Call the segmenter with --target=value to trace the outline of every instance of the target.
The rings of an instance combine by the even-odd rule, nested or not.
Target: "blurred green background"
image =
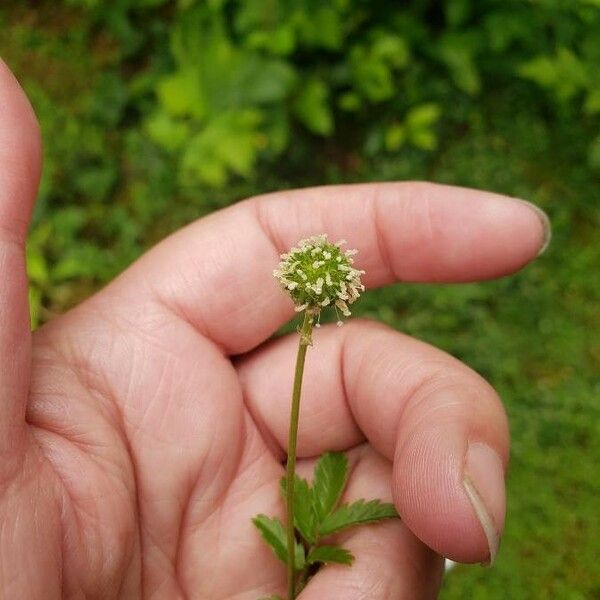
[[[555,236],[550,251],[520,274],[496,282],[457,286],[400,285],[367,294],[358,311],[433,343],[465,361],[493,383],[507,403],[514,441],[509,486],[509,515],[503,545],[494,570],[461,565],[447,577],[442,599],[600,598],[600,234],[600,0],[416,0],[404,2],[370,0],[178,0],[81,0],[45,1],[3,0],[0,10],[0,52],[22,81],[41,120],[45,146],[45,169],[28,250],[33,321],[40,323],[81,300],[125,267],[146,248],[182,224],[253,193],[312,184],[374,180],[424,179],[493,190],[535,201],[550,214]]]

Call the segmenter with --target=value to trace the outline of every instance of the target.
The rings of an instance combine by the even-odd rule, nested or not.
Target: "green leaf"
[[[375,522],[386,519],[398,517],[398,513],[393,505],[389,503],[383,503],[378,499],[367,502],[361,499],[351,504],[343,505],[327,517],[321,524],[319,531],[320,535],[325,536],[356,525]]]
[[[406,139],[406,131],[405,127],[399,124],[395,123],[386,129],[385,134],[385,146],[387,150],[392,152],[398,150],[404,143]]]
[[[349,55],[350,67],[355,88],[359,91],[372,102],[380,102],[393,97],[395,90],[392,69],[385,61],[375,56],[365,48],[361,46],[357,46],[351,50]]]
[[[304,86],[296,100],[293,107],[296,117],[313,133],[325,136],[329,135],[333,130],[333,116],[329,104],[329,91],[326,85],[321,81],[317,79],[311,79]]]
[[[190,135],[190,128],[188,122],[180,119],[176,119],[163,110],[155,113],[149,117],[145,124],[145,128],[151,138],[161,146],[169,151],[174,151],[182,147],[189,141]]]
[[[406,126],[412,129],[419,129],[431,126],[437,122],[441,115],[441,110],[439,105],[435,103],[424,103],[411,108],[406,115]]]
[[[313,492],[306,480],[299,478],[296,474],[294,488],[294,524],[297,529],[305,540],[312,544],[316,542],[316,527],[317,523],[315,510],[313,504]],[[284,476],[280,481],[280,485],[283,497],[286,498],[287,484],[287,480]]]
[[[341,547],[328,545],[323,545],[312,550],[307,557],[307,562],[310,564],[323,563],[336,563],[340,564],[351,565],[354,559],[353,553]]]
[[[588,163],[591,169],[596,171],[600,171],[600,134],[592,142],[589,147],[588,152]]]
[[[586,114],[590,115],[594,115],[600,113],[600,88],[590,90],[586,98],[584,106],[584,110]]]
[[[168,112],[173,116],[184,115],[191,115],[197,118],[203,118],[206,112],[205,99],[202,94],[197,73],[189,68],[164,78],[157,83],[157,94],[161,103]]]
[[[274,595],[267,597],[263,597],[258,600],[284,600],[278,595]]]
[[[475,62],[476,38],[467,33],[459,34],[447,33],[442,38],[439,45],[438,52],[440,58],[446,64],[455,83],[458,88],[471,95],[479,94],[481,87],[481,78]]]
[[[237,83],[244,91],[243,103],[252,106],[260,104],[283,102],[296,80],[296,75],[292,67],[279,60],[267,60],[261,56],[247,53],[242,55],[244,59],[239,63],[238,71],[235,75]]]
[[[278,518],[270,518],[261,514],[255,517],[252,521],[259,531],[264,540],[268,543],[277,557],[287,565],[287,546],[286,529]],[[295,553],[295,570],[301,570],[305,564],[305,555],[303,546],[296,542]]]
[[[346,457],[343,453],[327,452],[320,457],[316,465],[313,487],[313,492],[314,504],[318,522],[322,523],[326,516],[330,514],[336,506],[345,487],[348,473],[348,462]]]
[[[377,32],[370,50],[373,57],[381,61],[385,62],[392,67],[398,69],[405,67],[409,61],[410,55],[408,46],[405,40],[396,34],[392,34],[385,32]]]
[[[523,77],[533,81],[542,87],[550,89],[556,94],[559,100],[566,101],[572,98],[583,89],[589,86],[591,78],[587,65],[575,54],[568,48],[560,47],[554,56],[539,55],[521,65],[518,69],[518,73]]]
[[[434,132],[426,130],[416,130],[418,131],[411,132],[410,139],[413,145],[421,149],[426,150],[432,150],[436,148],[437,142],[437,138]]]
[[[160,102],[173,114],[190,115],[198,120],[218,118],[223,112],[256,107],[266,104],[282,103],[295,86],[296,74],[292,66],[286,62],[240,46],[230,37],[224,13],[220,11],[211,11],[199,6],[181,17],[171,31],[171,50],[178,67],[178,72],[162,81],[158,87]]]
[[[223,186],[226,182],[230,172],[243,176],[249,176],[251,172],[259,150],[261,135],[258,128],[261,117],[259,111],[249,110],[226,112],[214,118],[199,132],[190,139],[181,160],[181,168],[184,179],[191,181],[200,181],[216,187]]]

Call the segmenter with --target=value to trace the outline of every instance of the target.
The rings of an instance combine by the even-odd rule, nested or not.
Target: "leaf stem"
[[[294,522],[294,488],[298,426],[301,390],[307,348],[311,343],[311,337],[314,315],[309,311],[305,311],[303,323],[300,332],[300,339],[296,363],[292,399],[289,434],[288,439],[288,453],[286,474],[287,482],[286,491],[287,513],[287,564],[288,600],[295,600],[295,548],[296,544]]]
[[[308,562],[298,576],[297,589],[298,594],[302,591],[307,584],[310,572],[311,566]],[[311,552],[315,549],[318,544],[319,540],[317,539],[313,544],[308,546],[306,550],[306,556],[308,557]]]

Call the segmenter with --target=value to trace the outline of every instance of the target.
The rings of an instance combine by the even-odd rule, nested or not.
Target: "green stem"
[[[297,586],[297,590],[298,594],[301,593],[305,586],[306,586],[309,574],[309,568],[307,565],[301,572],[298,578]]]
[[[303,590],[307,583],[311,566],[307,563],[300,573],[298,577],[297,584],[297,592],[299,593]],[[308,556],[313,549],[319,544],[317,539],[314,544],[310,545],[306,551],[306,556]]]
[[[304,320],[300,332],[300,339],[296,363],[293,391],[288,442],[288,452],[286,476],[287,480],[287,567],[288,589],[288,600],[295,600],[295,539],[294,516],[294,490],[297,438],[302,380],[307,349],[311,342],[311,335],[313,323],[313,315],[307,310],[304,315]]]

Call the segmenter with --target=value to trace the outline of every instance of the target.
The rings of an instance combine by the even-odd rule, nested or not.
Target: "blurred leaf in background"
[[[132,262],[142,251],[184,223],[252,194],[307,185],[374,180],[424,179],[493,190],[535,201],[551,215],[555,238],[548,253],[518,275],[495,282],[460,286],[400,285],[368,293],[359,312],[442,347],[486,376],[506,400],[514,441],[509,487],[510,511],[501,553],[493,571],[460,566],[447,577],[443,599],[600,598],[600,531],[596,512],[600,490],[600,243],[600,2],[596,0],[413,0],[409,1],[321,0],[4,0],[0,6],[0,52],[24,84],[41,122],[45,148],[44,175],[28,246],[32,319],[37,326],[80,301]]]

